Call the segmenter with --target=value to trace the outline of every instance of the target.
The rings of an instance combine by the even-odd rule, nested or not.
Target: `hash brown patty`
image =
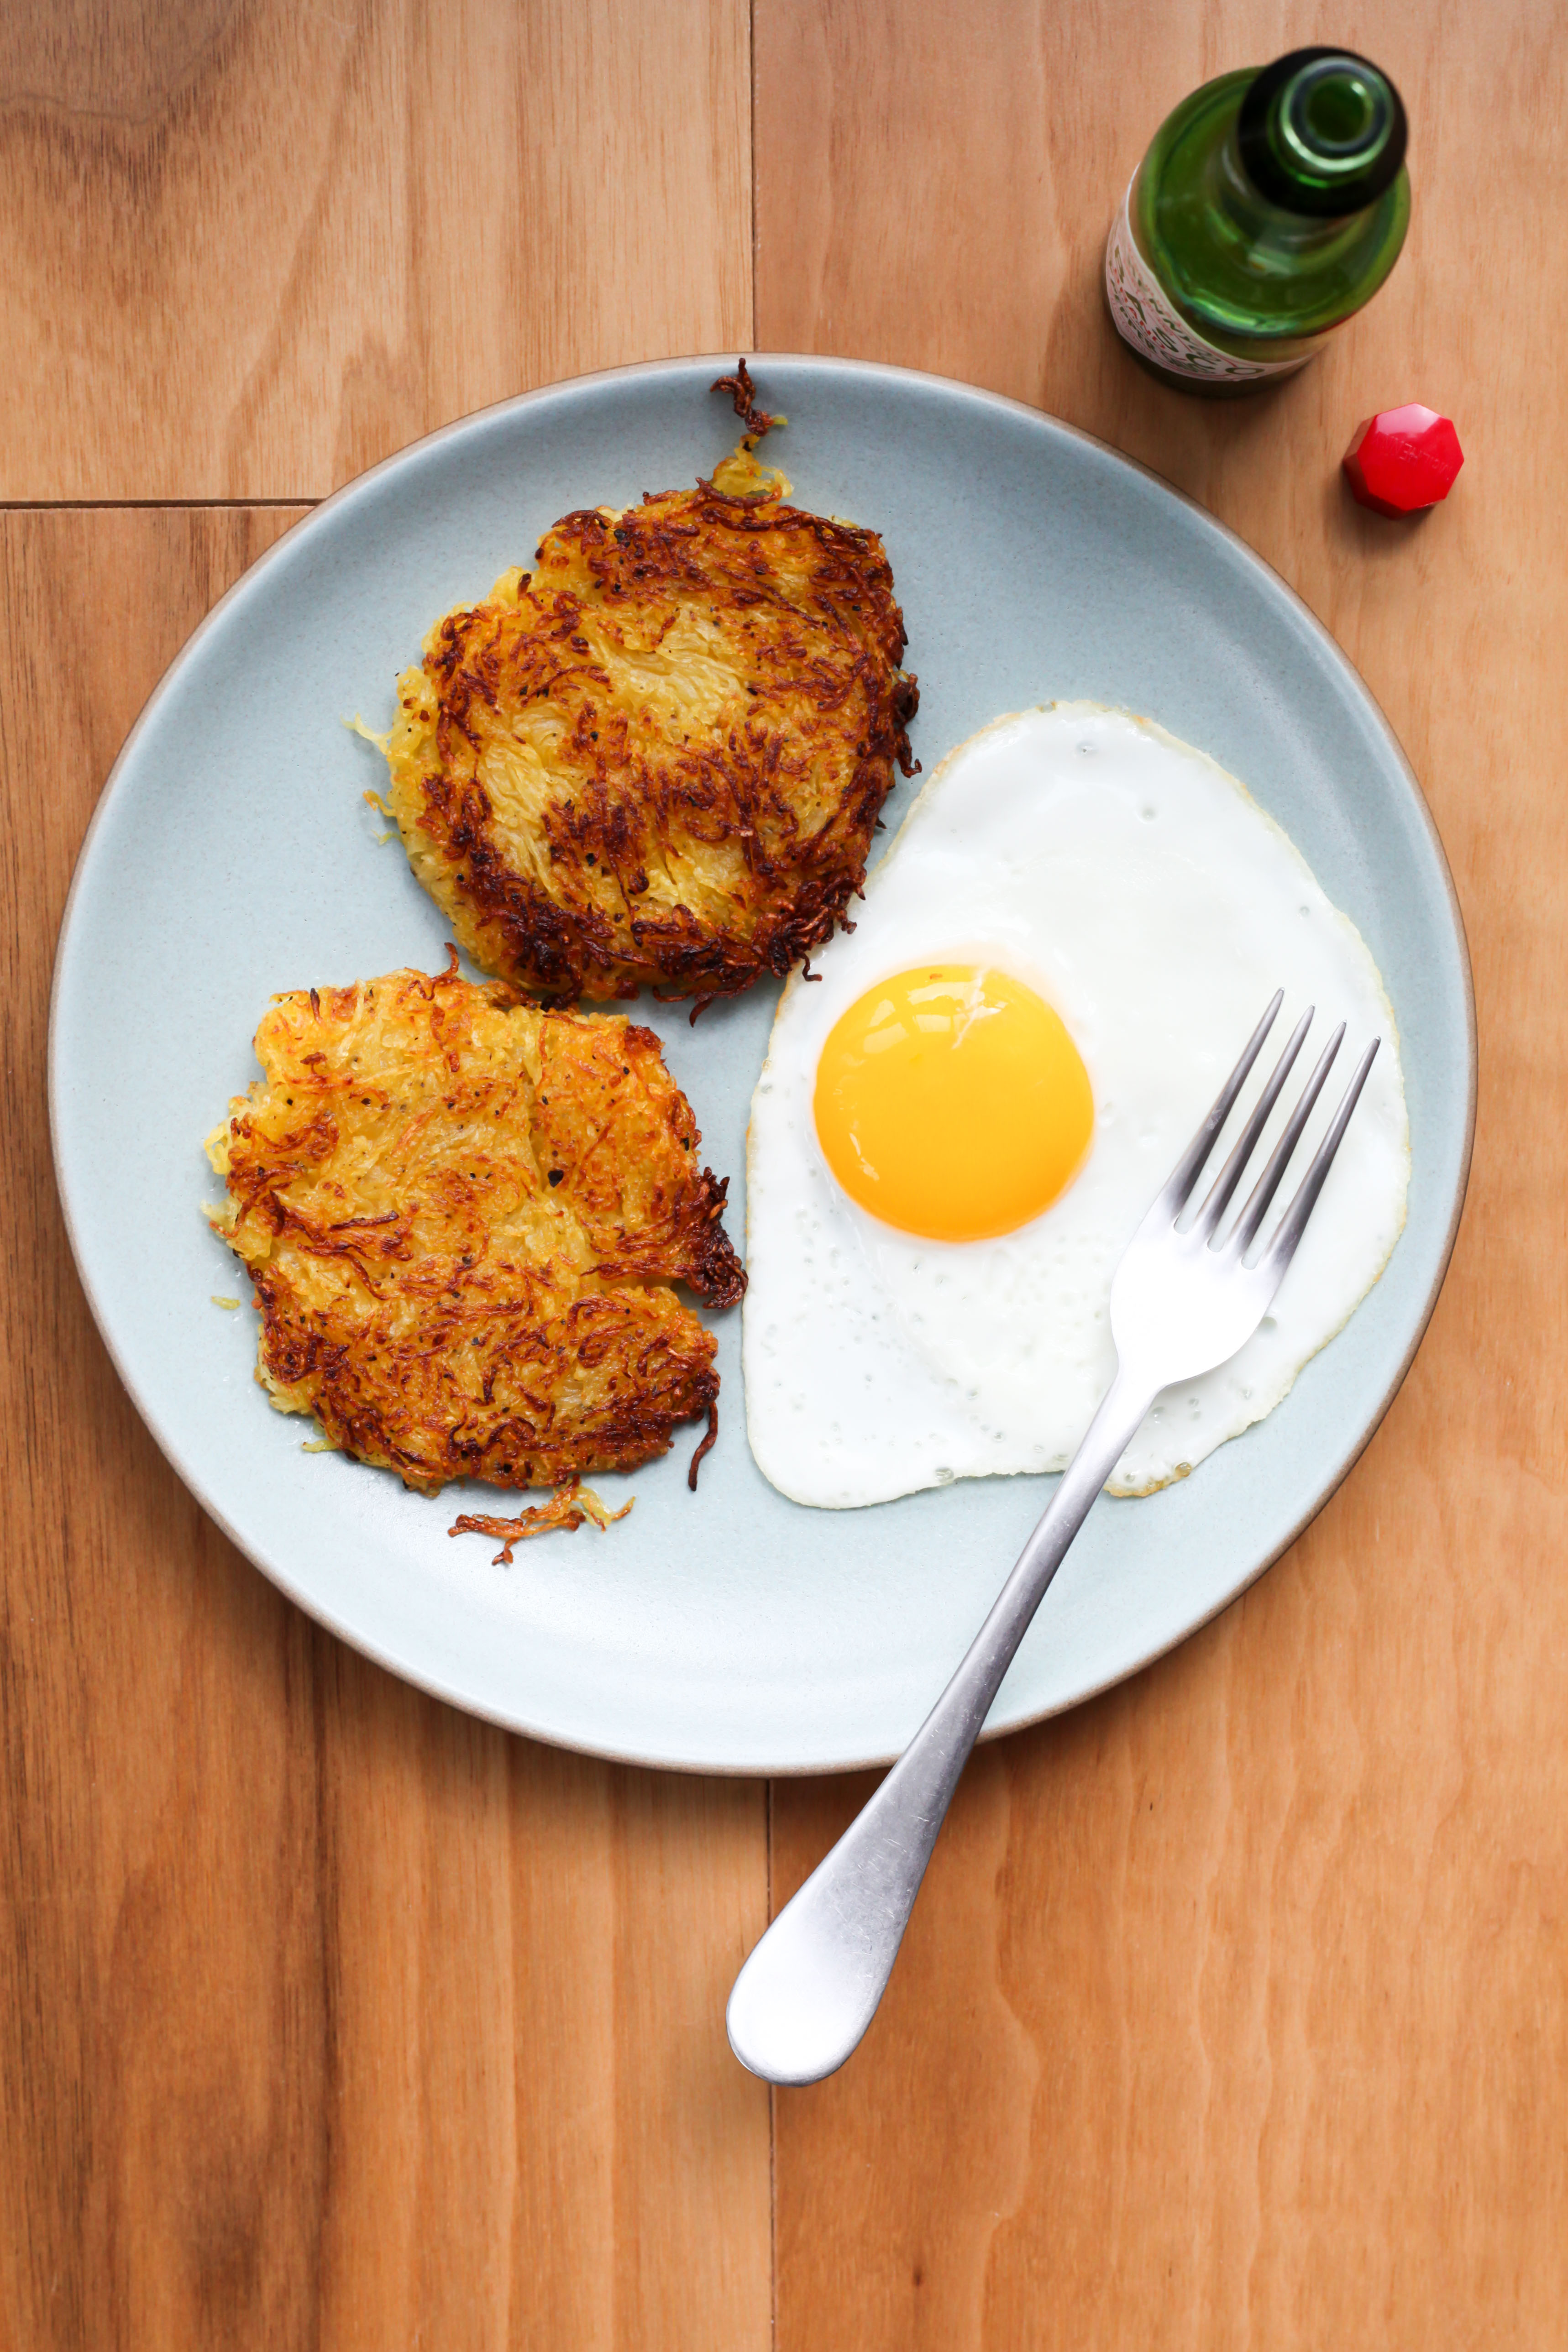
[[[572,512],[544,535],[532,573],[507,572],[483,604],[447,614],[426,638],[423,664],[399,679],[399,716],[388,741],[391,808],[414,868],[479,964],[531,991],[563,1001],[632,997],[642,986],[704,999],[742,991],[763,973],[781,975],[826,943],[864,877],[868,848],[896,765],[912,772],[907,730],[919,694],[900,667],[906,641],[889,566],[877,533],[786,505],[778,488],[730,496],[703,480],[691,491],[649,494],[639,508]]]
[[[206,1213],[251,1271],[262,1319],[257,1375],[279,1410],[313,1414],[330,1444],[430,1495],[458,1477],[522,1488],[639,1465],[668,1450],[676,1425],[706,1413],[718,1396],[714,1338],[669,1286],[682,1281],[718,1307],[739,1299],[745,1278],[721,1222],[726,1186],[698,1162],[699,1130],[652,1033],[618,1016],[592,1017],[521,1004],[509,987],[468,983],[452,969],[435,979],[409,970],[343,988],[294,992],[274,999],[255,1038],[265,1076],[206,1143],[227,1195]]]

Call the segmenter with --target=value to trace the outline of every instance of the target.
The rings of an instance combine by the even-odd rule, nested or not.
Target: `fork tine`
[[[1354,1109],[1382,1040],[1374,1039],[1361,1057],[1332,1122],[1260,1263],[1273,1273],[1282,1276],[1296,1250]]]
[[[1176,1216],[1185,1204],[1277,1016],[1283,1001],[1283,990],[1277,990],[1249,1042],[1193,1140],[1173,1171],[1156,1204]]]
[[[1261,1224],[1318,1098],[1344,1035],[1346,1027],[1342,1022],[1331,1035],[1312,1073],[1299,1102],[1226,1244],[1226,1252],[1237,1257],[1245,1255]]]
[[[1309,1007],[1296,1026],[1242,1133],[1218,1175],[1191,1230],[1203,1240],[1213,1235],[1247,1167],[1311,1024],[1316,1008]]]

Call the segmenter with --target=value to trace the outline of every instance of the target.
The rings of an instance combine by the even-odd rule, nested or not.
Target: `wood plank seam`
[[[230,499],[214,497],[184,499],[0,499],[0,513],[83,512],[87,513],[226,511],[285,511],[300,515],[314,509],[322,501],[309,498]]]

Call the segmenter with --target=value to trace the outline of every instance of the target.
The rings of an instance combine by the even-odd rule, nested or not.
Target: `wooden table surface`
[[[0,752],[4,771],[5,1569],[0,1601],[0,2344],[31,2347],[542,2347],[565,2352],[959,2352],[1562,2346],[1568,2337],[1568,1440],[1565,1436],[1568,450],[1568,17],[1552,0],[1102,5],[1070,0],[357,0],[308,12],[284,0],[6,0],[0,20]],[[728,2055],[721,2006],[742,1951],[864,1795],[866,1782],[715,1783],[609,1767],[510,1738],[403,1686],[315,1628],[226,1545],[154,1450],[96,1339],[64,1243],[47,1154],[42,1069],[51,956],[73,860],[98,792],[137,709],[207,605],[316,499],[416,434],[527,385],[649,355],[776,348],[856,353],[977,381],[1089,427],[1204,500],[1284,572],[1367,676],[1420,774],[1451,859],[1474,953],[1482,1063],[1475,1174],[1452,1273],[1412,1375],[1363,1460],[1311,1530],[1243,1601],[1170,1658],[1092,1706],[984,1750],[966,1777],[880,2018],[841,2076],[773,2099]],[[1206,75],[1332,37],[1386,63],[1410,104],[1415,210],[1407,252],[1380,300],[1301,378],[1239,404],[1192,402],[1141,375],[1111,337],[1096,287],[1108,213],[1160,117]],[[1468,463],[1447,508],[1391,527],[1347,502],[1336,459],[1361,415],[1415,396],[1455,415]]]

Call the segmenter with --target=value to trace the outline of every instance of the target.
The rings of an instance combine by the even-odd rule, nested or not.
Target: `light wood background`
[[[1568,2339],[1568,980],[1567,535],[1568,22],[1562,5],[931,0],[360,0],[310,13],[278,0],[6,0],[0,21],[0,702],[5,1315],[0,1721],[0,2344],[9,2347],[531,2346],[562,2352],[1291,2351],[1349,2346],[1554,2352]],[[721,2002],[742,1953],[858,1801],[857,1783],[715,1784],[617,1769],[515,1741],[407,1690],[315,1630],[235,1554],[179,1487],[125,1401],[89,1323],[60,1233],[44,1126],[43,1052],[51,953],[73,859],[98,790],[140,704],[207,604],[310,500],[412,436],[493,397],[592,366],[695,349],[862,353],[979,381],[1088,425],[1198,496],[1264,551],[1331,627],[1383,700],[1423,780],[1452,860],[1474,952],[1483,1064],[1475,1176],[1453,1272],[1415,1370],[1363,1462],[1310,1532],[1240,1604],[1166,1662],[1075,1716],[983,1751],[963,1787],[881,2017],[840,2077],[773,2101],[727,2055]],[[1245,404],[1193,403],[1141,376],[1103,322],[1096,275],[1109,211],[1162,113],[1207,74],[1329,37],[1384,61],[1412,110],[1415,229],[1386,292],[1306,376]],[[1346,502],[1335,462],[1362,415],[1415,396],[1456,416],[1468,463],[1447,509],[1391,527]]]

